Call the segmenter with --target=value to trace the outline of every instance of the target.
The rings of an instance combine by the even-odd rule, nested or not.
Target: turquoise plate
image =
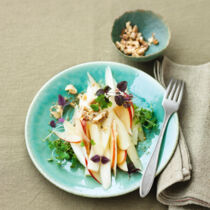
[[[159,127],[161,127],[163,121],[164,111],[161,104],[164,93],[164,88],[150,76],[143,72],[135,68],[122,64],[111,62],[91,62],[72,67],[56,75],[45,84],[39,91],[33,100],[27,114],[25,126],[25,133],[26,145],[30,156],[34,164],[43,176],[58,187],[68,192],[82,196],[91,197],[109,197],[118,196],[133,191],[139,187],[139,183],[141,179],[141,174],[134,174],[130,177],[124,172],[118,170],[116,178],[112,177],[112,185],[107,191],[91,177],[85,177],[84,172],[84,168],[80,167],[75,169],[71,169],[68,164],[66,166],[62,167],[57,166],[55,162],[50,163],[46,160],[51,156],[51,152],[46,143],[41,140],[47,136],[49,127],[48,122],[50,121],[49,110],[50,107],[57,99],[58,94],[65,94],[64,87],[71,82],[77,88],[79,92],[85,90],[87,86],[87,71],[98,81],[104,81],[105,69],[108,65],[111,67],[114,77],[117,81],[128,80],[128,89],[134,96],[134,101],[138,106],[149,108],[152,106],[159,123]],[[167,129],[162,145],[158,167],[157,174],[161,172],[171,158],[176,146],[178,138],[178,119],[177,114],[174,114],[170,120]],[[159,130],[147,133],[147,140],[144,142],[139,144],[137,148],[144,168],[145,168],[157,141]]]

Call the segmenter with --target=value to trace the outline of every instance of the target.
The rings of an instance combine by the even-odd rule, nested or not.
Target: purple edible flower
[[[96,163],[100,161],[100,156],[98,155],[96,155],[92,157],[91,160]]]
[[[50,123],[50,126],[53,128],[57,127],[56,126],[56,124],[54,120],[53,119]]]
[[[94,93],[98,96],[103,95],[105,93],[104,89],[98,89],[96,93]]]
[[[140,169],[136,168],[135,167],[133,163],[131,162],[129,163],[128,164],[128,174],[131,175],[132,173],[136,173],[140,171]]]
[[[121,95],[117,95],[116,94],[115,99],[116,104],[120,106],[123,105],[124,101],[124,97]]]
[[[125,102],[124,104],[123,102],[123,106],[126,108],[130,107],[131,106],[129,102]]]
[[[104,164],[105,164],[110,161],[107,157],[103,156],[101,158],[101,163]]]
[[[62,95],[58,95],[58,103],[59,105],[64,106],[66,102],[63,96]]]
[[[104,92],[107,93],[111,90],[111,89],[108,85],[104,87]]]
[[[59,124],[60,123],[63,123],[65,121],[64,118],[62,118],[58,119]]]
[[[123,92],[127,89],[127,81],[122,81],[118,83],[117,86],[118,89]]]

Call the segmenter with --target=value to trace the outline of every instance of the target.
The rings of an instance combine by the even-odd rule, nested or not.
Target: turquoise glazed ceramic
[[[68,192],[82,196],[91,197],[109,197],[122,195],[132,191],[138,188],[141,178],[141,174],[134,174],[129,177],[127,173],[118,170],[116,178],[112,176],[112,185],[108,190],[104,190],[102,186],[95,181],[92,177],[85,177],[84,173],[84,169],[82,166],[77,168],[71,169],[68,163],[63,167],[57,166],[55,162],[48,162],[47,159],[51,157],[51,152],[47,145],[47,142],[42,141],[48,134],[49,125],[48,124],[50,120],[49,109],[53,102],[57,101],[58,94],[65,94],[65,86],[70,83],[74,85],[78,90],[79,92],[87,89],[87,71],[94,77],[96,81],[104,81],[105,69],[108,65],[112,70],[114,77],[118,82],[124,80],[128,81],[128,91],[134,95],[134,103],[141,107],[150,108],[152,107],[159,123],[159,129],[162,124],[164,115],[164,111],[161,104],[165,90],[163,88],[159,83],[150,76],[143,72],[135,68],[122,64],[111,62],[91,62],[72,67],[58,74],[51,79],[42,87],[33,100],[27,113],[25,128],[25,134],[26,144],[30,157],[37,168],[43,176],[58,187]],[[177,114],[174,114],[170,120],[167,129],[163,142],[160,155],[160,160],[158,166],[157,174],[161,172],[171,157],[175,149],[178,137],[178,121]],[[137,147],[139,156],[145,169],[157,140],[159,132],[158,129],[148,133],[146,142],[140,142]]]
[[[161,16],[156,14],[151,11],[139,10],[135,10],[137,11],[132,11],[124,13],[124,14],[115,20],[112,28],[111,37],[116,49],[120,54],[129,59],[134,61],[143,62],[149,61],[161,56],[169,44],[170,38],[170,31],[167,25]],[[120,35],[122,31],[125,27],[125,23],[130,20],[132,25],[137,25],[138,27],[139,32],[141,32],[145,40],[149,41],[148,40],[152,35],[152,33],[154,33],[156,38],[158,39],[159,43],[158,45],[151,45],[147,51],[146,52],[144,56],[139,57],[135,57],[126,55],[118,49],[115,45],[116,41],[120,41]]]

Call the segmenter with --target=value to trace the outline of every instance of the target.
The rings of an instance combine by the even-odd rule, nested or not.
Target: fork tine
[[[180,91],[181,87],[181,83],[182,81],[181,80],[177,80],[177,87],[174,94],[173,100],[176,101],[177,101]]]
[[[179,94],[177,102],[180,104],[183,96],[184,87],[184,83],[185,82],[181,81],[181,87],[180,94]]]
[[[177,84],[177,80],[175,80],[169,95],[168,98],[168,99],[172,100],[174,94],[176,89]]]
[[[174,81],[173,77],[170,81],[170,82],[166,90],[165,97],[163,98],[168,98],[168,96],[170,92],[172,85]]]

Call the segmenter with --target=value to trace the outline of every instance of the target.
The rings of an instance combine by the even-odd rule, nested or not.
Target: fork
[[[178,110],[182,99],[184,87],[184,82],[180,80],[178,80],[172,79],[169,84],[166,90],[162,103],[162,105],[164,109],[165,115],[164,113],[164,118],[163,125],[158,138],[157,143],[147,166],[142,177],[142,181],[141,182],[139,191],[140,195],[142,198],[146,196],[149,192],[150,191],[155,178],[159,155],[160,150],[162,141],[167,124],[172,114]]]

